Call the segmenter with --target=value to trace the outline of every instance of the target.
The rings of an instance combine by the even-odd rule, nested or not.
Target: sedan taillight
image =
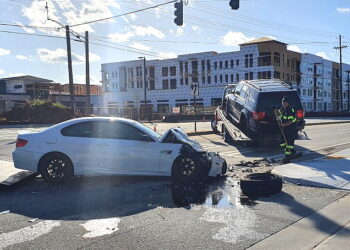
[[[28,141],[23,139],[17,138],[16,145],[16,147],[24,147],[28,142]]]

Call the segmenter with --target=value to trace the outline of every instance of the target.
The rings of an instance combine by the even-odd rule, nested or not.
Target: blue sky
[[[338,35],[342,34],[344,45],[350,45],[350,31],[348,27],[350,16],[350,2],[345,0],[241,0],[240,9],[236,11],[230,9],[228,0],[189,0],[184,9],[184,27],[178,27],[173,23],[174,15],[173,3],[154,9],[88,25],[76,26],[72,28],[75,32],[83,34],[86,29],[90,32],[90,41],[91,77],[92,83],[99,84],[101,63],[134,60],[145,54],[146,59],[167,58],[181,54],[208,51],[226,52],[239,50],[238,44],[259,37],[268,36],[289,44],[291,49],[300,52],[317,54],[334,61],[339,61],[339,52],[332,48],[338,45]],[[27,74],[50,79],[62,83],[68,83],[65,34],[64,30],[57,31],[58,24],[46,20],[45,0],[0,0],[0,73],[0,77],[6,77]],[[168,0],[48,0],[50,18],[65,24],[72,25],[121,14],[166,2]],[[84,43],[72,41],[74,82],[84,83],[85,66],[84,61]],[[344,50],[344,63],[350,63],[350,47]],[[20,27],[4,25],[3,24],[31,26],[35,27]],[[16,32],[24,34],[7,33]],[[44,37],[47,35],[55,37]]]

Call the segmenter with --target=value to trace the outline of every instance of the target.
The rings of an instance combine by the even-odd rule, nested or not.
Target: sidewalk
[[[296,163],[291,163],[275,167],[271,172],[282,176],[285,181],[301,185],[318,187],[329,188],[334,188],[346,190],[350,190],[350,149],[346,149],[337,153],[326,156],[319,158]]]
[[[331,249],[343,250],[349,249],[350,243],[350,215],[349,211],[350,203],[350,195],[347,195],[330,204],[280,231],[261,241],[249,248],[251,250],[263,250],[267,249],[271,250],[275,250],[314,249],[320,250]]]

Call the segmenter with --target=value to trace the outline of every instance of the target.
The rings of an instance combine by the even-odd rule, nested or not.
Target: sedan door
[[[121,121],[105,121],[103,122],[99,122],[96,128],[96,133],[98,138],[96,142],[96,158],[100,165],[100,169],[107,174],[119,174],[156,173],[160,172],[160,168],[159,164],[160,160],[160,150],[161,146],[160,143],[155,141],[149,136],[131,124]]]

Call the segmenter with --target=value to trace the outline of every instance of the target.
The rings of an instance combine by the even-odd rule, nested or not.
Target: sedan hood
[[[185,144],[191,146],[195,151],[200,152],[205,152],[205,151],[202,147],[197,141],[190,139],[186,133],[180,128],[172,128],[168,130],[167,130],[160,139],[159,139],[161,143],[170,143]]]

